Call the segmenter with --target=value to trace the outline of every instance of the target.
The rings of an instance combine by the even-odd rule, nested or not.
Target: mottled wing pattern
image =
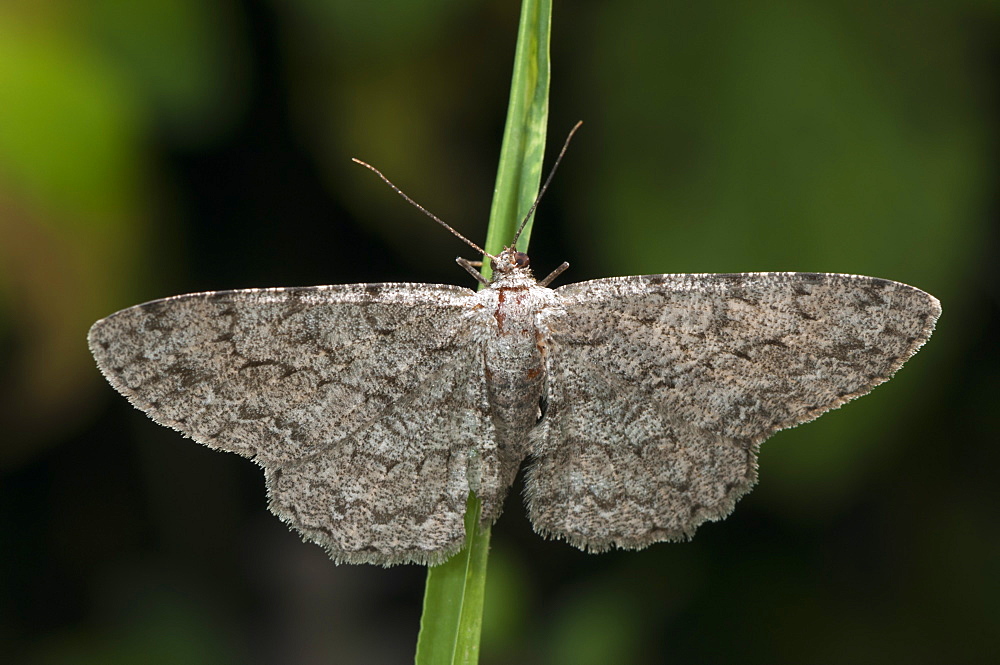
[[[126,309],[94,324],[88,340],[101,370],[115,388],[152,419],[210,447],[248,456],[265,468],[272,511],[341,561],[387,564],[405,562],[438,563],[462,547],[463,521],[470,478],[480,477],[473,445],[494,439],[486,398],[479,345],[473,342],[469,320],[473,291],[461,287],[419,284],[362,284],[341,286],[213,292],[168,298]]]
[[[587,550],[600,551],[611,547],[640,548],[654,542],[689,538],[700,523],[724,517],[756,481],[756,455],[760,443],[775,431],[802,423],[865,393],[888,378],[928,339],[941,308],[935,298],[913,287],[877,278],[811,273],[752,273],[707,275],[663,275],[602,279],[557,288],[563,306],[540,315],[540,328],[547,345],[548,401],[546,413],[533,438],[533,462],[526,485],[529,513],[536,529]]]

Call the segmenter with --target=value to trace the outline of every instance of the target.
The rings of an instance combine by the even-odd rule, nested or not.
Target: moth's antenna
[[[579,120],[570,131],[547,177],[536,198],[518,229],[511,244],[516,244],[517,240],[531,217],[550,183],[575,133],[583,123]]]
[[[389,186],[409,203],[434,220],[472,248],[481,254],[495,260],[497,258],[487,252],[461,234],[448,224],[406,195],[402,190],[395,185],[375,167],[356,158],[352,158],[352,161],[371,170],[376,174]]]

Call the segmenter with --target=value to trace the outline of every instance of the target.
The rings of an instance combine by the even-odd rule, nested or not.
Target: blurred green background
[[[336,566],[267,513],[261,472],[249,461],[207,450],[149,421],[104,384],[86,349],[85,330],[98,318],[140,301],[197,290],[370,281],[472,282],[452,261],[469,251],[348,160],[354,155],[378,166],[412,196],[477,241],[484,235],[503,124],[519,7],[516,1],[177,0],[8,0],[0,5],[0,556],[0,645],[5,663],[368,663],[411,662],[425,569]],[[586,121],[539,212],[531,255],[541,274],[567,259],[573,266],[559,282],[636,273],[796,270],[870,274],[914,284],[941,298],[945,312],[931,341],[888,385],[810,425],[778,434],[763,447],[759,485],[725,522],[704,525],[693,542],[591,556],[532,534],[516,490],[493,534],[482,663],[986,663],[1000,651],[999,426],[997,156],[1000,8],[988,0],[871,3],[847,0],[691,3],[623,0],[555,3],[550,144],[558,144],[577,119]]]

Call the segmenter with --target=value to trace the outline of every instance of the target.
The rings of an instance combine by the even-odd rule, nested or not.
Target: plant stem
[[[551,23],[551,0],[523,0],[512,77],[511,90],[485,250],[494,255],[513,239],[517,227],[535,199],[541,179],[546,133],[550,71],[549,58],[549,39]],[[429,568],[415,661],[417,665],[474,665],[478,660],[490,532],[490,525],[480,524],[481,502],[470,493],[465,520],[466,540],[464,549],[441,565]],[[530,221],[518,241],[518,249],[526,252],[532,225]],[[488,278],[492,275],[487,260],[481,273]]]

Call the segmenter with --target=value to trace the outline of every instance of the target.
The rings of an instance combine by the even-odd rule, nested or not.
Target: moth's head
[[[504,247],[502,252],[490,261],[491,269],[496,273],[504,274],[513,272],[517,270],[524,270],[528,269],[530,262],[528,255],[522,252],[516,250],[514,246]]]

